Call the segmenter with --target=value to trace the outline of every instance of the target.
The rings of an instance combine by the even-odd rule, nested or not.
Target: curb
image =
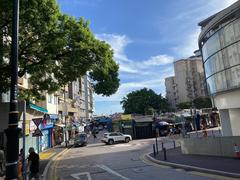
[[[52,165],[53,161],[54,161],[60,156],[65,153],[68,149],[71,149],[69,148],[65,148],[65,149],[51,158],[44,169],[44,171],[42,175],[41,176],[43,180],[46,180],[47,174],[51,165]]]
[[[179,168],[189,171],[196,171],[204,173],[212,174],[217,175],[228,177],[236,178],[240,179],[240,174],[238,173],[233,173],[217,170],[202,168],[199,167],[186,165],[174,163],[163,161],[157,160],[154,158],[150,156],[150,152],[149,154],[145,154],[143,157],[152,162],[158,164],[168,166],[175,168]]]

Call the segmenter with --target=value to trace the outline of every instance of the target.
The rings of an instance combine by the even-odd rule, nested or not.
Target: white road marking
[[[76,179],[80,179],[79,176],[86,175],[86,176],[88,180],[92,180],[89,172],[83,172],[81,173],[71,174],[72,177]]]
[[[117,172],[104,165],[97,165],[98,167],[108,172],[121,178],[124,180],[131,180],[128,178],[123,176]]]

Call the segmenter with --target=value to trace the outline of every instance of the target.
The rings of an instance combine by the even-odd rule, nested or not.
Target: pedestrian
[[[29,176],[29,180],[31,180],[33,178],[37,180],[39,179],[39,156],[36,152],[35,154],[35,151],[33,147],[30,147],[29,150],[28,165],[28,172],[30,173]]]
[[[23,149],[21,149],[19,154],[18,163],[18,180],[22,180],[23,178],[23,163],[24,159],[23,154]]]
[[[4,165],[5,159],[4,150],[3,146],[0,146],[0,174],[3,174],[4,172]]]
[[[196,126],[196,130],[201,130],[200,125],[200,114],[196,114],[195,119]]]

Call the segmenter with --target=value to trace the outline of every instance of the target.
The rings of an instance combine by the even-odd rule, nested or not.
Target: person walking
[[[37,180],[39,179],[39,156],[36,152],[35,154],[35,151],[33,147],[30,147],[29,150],[28,165],[28,172],[30,172],[29,176],[29,180],[31,180],[33,178]]]
[[[4,164],[5,160],[4,149],[1,145],[0,148],[0,175],[4,173]]]
[[[22,180],[23,178],[23,163],[24,159],[23,154],[23,149],[21,149],[19,154],[18,163],[18,180]]]

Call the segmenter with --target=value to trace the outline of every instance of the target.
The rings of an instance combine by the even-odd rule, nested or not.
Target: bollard
[[[176,148],[176,144],[174,140],[173,141],[174,150]]]
[[[155,144],[153,144],[153,152],[155,158],[156,155]]]
[[[167,148],[163,148],[164,157],[164,161],[166,161],[167,160],[166,149]]]
[[[157,135],[156,138],[156,154],[160,153],[159,152],[158,148],[158,144]]]

